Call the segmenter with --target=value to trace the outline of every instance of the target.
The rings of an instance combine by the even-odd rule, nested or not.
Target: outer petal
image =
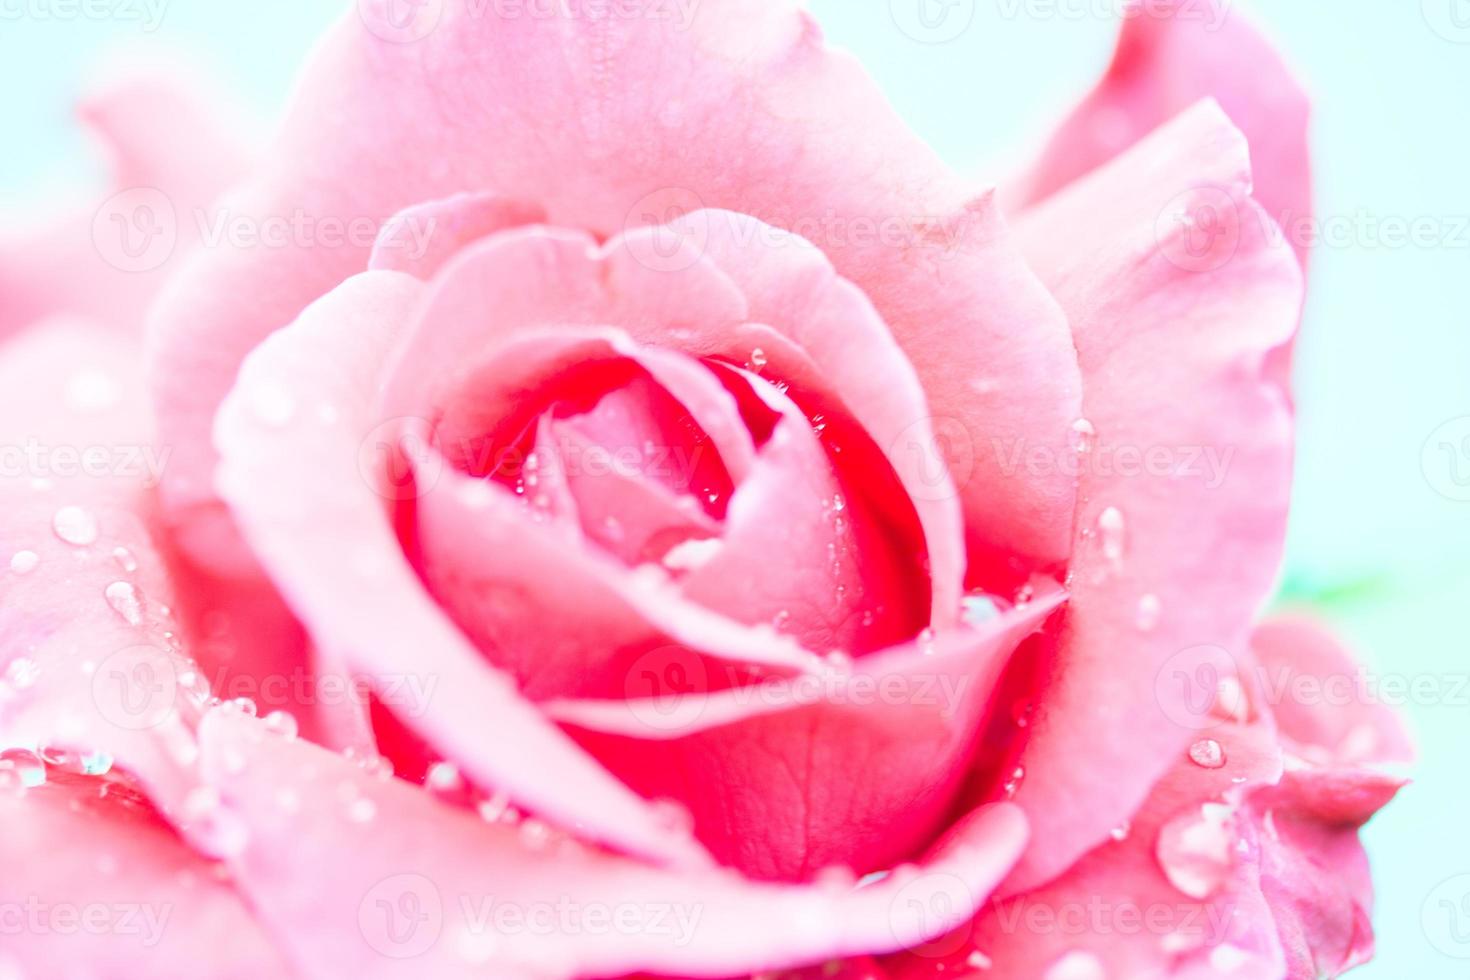
[[[246,978],[289,975],[289,969],[221,868],[190,850],[144,798],[118,781],[53,773],[46,785],[18,793],[0,788],[0,867],[0,906],[6,910],[0,967],[7,975],[60,977],[145,976],[167,980],[197,977]]]
[[[1307,139],[1309,100],[1278,54],[1229,0],[1150,0],[1130,10],[1113,63],[1096,89],[1071,113],[1012,195],[1016,207],[1031,207],[1120,154],[1201,99],[1214,98],[1249,142],[1255,182],[1253,196],[1273,219],[1290,232],[1311,216],[1310,166]],[[1305,259],[1305,241],[1293,239],[1300,258]]]
[[[1019,796],[1047,845],[1029,852],[1010,885],[1019,890],[1049,879],[1127,818],[1191,736],[1183,692],[1164,678],[1193,672],[1215,649],[1243,653],[1255,614],[1271,589],[1284,538],[1292,449],[1287,396],[1270,379],[1269,358],[1292,340],[1302,296],[1301,270],[1249,196],[1250,176],[1244,141],[1216,106],[1203,103],[1123,156],[1028,214],[1020,232],[1029,254],[1070,314],[1085,379],[1084,409],[1097,435],[1082,470],[1071,602],[1052,684],[1037,697],[1038,718],[1023,763],[1028,776]],[[1208,232],[1179,218],[1203,200],[1220,222]]]
[[[997,677],[1014,650],[1062,602],[1059,594],[1012,611],[975,630],[958,630],[836,666],[825,676],[778,679],[720,691],[687,656],[647,657],[637,668],[662,668],[667,681],[649,698],[599,702],[562,700],[547,705],[599,758],[647,795],[676,800],[690,809],[698,835],[718,858],[757,877],[803,881],[834,865],[867,874],[922,849],[952,814],[968,767],[976,754]],[[666,682],[683,676],[683,688]]]
[[[179,681],[192,669],[181,653],[173,610],[180,603],[152,527],[149,488],[167,457],[154,452],[134,343],[95,325],[49,321],[11,340],[0,352],[0,445],[35,451],[26,458],[6,449],[7,472],[0,482],[0,583],[0,744],[51,745],[78,752],[105,752],[142,778],[162,806],[177,805],[194,784],[192,766],[198,755],[188,718],[191,704]]]
[[[544,204],[553,222],[605,235],[705,206],[733,208],[809,234],[832,256],[836,269],[866,291],[919,370],[935,414],[954,420],[961,449],[977,457],[965,491],[977,536],[992,546],[1059,560],[1066,552],[1073,486],[1065,473],[1006,473],[989,439],[1068,453],[1079,393],[1075,361],[1059,311],[1012,249],[990,198],[959,180],[902,126],[852,61],[825,51],[816,28],[792,0],[754,5],[724,0],[694,5],[686,22],[556,6],[556,16],[498,17],[491,6],[460,0],[416,8],[426,31],[412,44],[391,26],[391,3],[374,0],[334,29],[309,71],[275,157],[292,163],[260,176],[239,201],[242,213],[272,215],[306,207],[313,213],[381,220],[414,202],[479,187]],[[194,267],[162,310],[156,334],[160,405],[168,439],[180,447],[178,474],[168,487],[173,508],[210,503],[208,425],[241,359],[267,332],[366,262],[363,249],[292,248],[219,251]]]
[[[616,976],[637,970],[688,977],[723,977],[848,955],[902,948],[943,928],[930,909],[948,907],[963,915],[986,895],[1024,842],[1025,823],[1011,806],[991,807],[962,821],[922,866],[881,883],[854,890],[850,881],[808,887],[753,884],[726,870],[671,873],[581,847],[536,821],[518,829],[488,824],[397,782],[376,780],[311,745],[270,738],[241,716],[217,712],[204,721],[205,769],[249,831],[249,843],[235,865],[242,882],[304,969],[320,976],[483,976],[489,963],[497,977],[551,979],[578,976]]]
[[[196,213],[249,168],[252,152],[246,137],[251,127],[193,74],[175,67],[159,68],[156,59],[146,73],[117,74],[82,100],[78,115],[99,135],[112,160],[112,186],[95,200],[60,205],[16,222],[13,217],[0,228],[0,337],[56,312],[80,315],[135,333],[166,274],[178,266],[176,257],[195,245],[199,236]],[[190,134],[187,142],[177,139],[181,131]]]
[[[368,677],[396,713],[455,758],[467,772],[568,823],[586,827],[590,835],[647,854],[686,853],[661,828],[654,812],[564,738],[490,666],[425,593],[402,553],[390,519],[384,474],[362,466],[360,452],[373,433],[372,405],[387,356],[423,291],[421,282],[399,273],[372,272],[347,282],[253,355],[220,415],[216,435],[223,459],[218,482],[260,559],[322,647]]]

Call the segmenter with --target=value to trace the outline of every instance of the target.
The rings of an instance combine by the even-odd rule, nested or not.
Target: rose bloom
[[[906,129],[863,72],[790,0],[703,0],[681,18],[619,4],[372,3],[350,10],[320,43],[273,140],[257,145],[194,84],[132,76],[90,95],[84,116],[114,149],[114,186],[0,242],[0,418],[4,433],[0,624],[0,973],[28,977],[1045,977],[1313,977],[1340,973],[1372,955],[1371,882],[1356,832],[1400,787],[1409,745],[1393,716],[1367,696],[1308,698],[1356,669],[1332,636],[1305,618],[1258,621],[1282,554],[1292,455],[1290,352],[1303,300],[1302,264],[1275,219],[1309,213],[1305,98],[1274,52],[1241,17],[1191,1],[1130,9],[1113,67],[1025,169],[994,187],[958,176]]]

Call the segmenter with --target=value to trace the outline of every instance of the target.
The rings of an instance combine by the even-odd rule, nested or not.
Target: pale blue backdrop
[[[1278,38],[1316,96],[1315,144],[1319,214],[1344,221],[1432,218],[1445,230],[1445,242],[1433,248],[1386,247],[1366,235],[1316,251],[1311,300],[1298,366],[1301,431],[1298,487],[1284,597],[1327,607],[1359,637],[1367,658],[1383,674],[1431,680],[1436,692],[1407,707],[1422,746],[1417,783],[1366,832],[1379,882],[1380,959],[1362,977],[1463,977],[1469,966],[1470,936],[1470,857],[1465,760],[1470,757],[1470,693],[1457,687],[1469,675],[1470,503],[1456,501],[1470,476],[1470,441],[1444,423],[1470,415],[1470,232],[1453,233],[1470,212],[1470,0],[1235,0]],[[0,0],[0,204],[33,199],[41,188],[96,176],[68,111],[77,86],[102,51],[120,44],[184,45],[269,113],[287,96],[295,66],[343,4],[326,0],[95,0],[96,17],[75,16],[60,0]],[[948,44],[922,44],[901,30],[886,0],[815,0],[812,5],[833,40],[861,55],[914,127],[957,164],[977,171],[1013,160],[1102,69],[1110,50],[1119,0],[894,0],[974,19]]]

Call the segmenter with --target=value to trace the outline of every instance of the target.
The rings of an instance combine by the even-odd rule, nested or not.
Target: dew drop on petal
[[[112,555],[116,563],[124,572],[129,573],[136,571],[138,567],[138,563],[132,552],[126,547],[119,546],[113,550]]]
[[[1121,842],[1127,839],[1131,832],[1131,822],[1126,821],[1113,828],[1110,832],[1111,839],[1116,842]]]
[[[31,750],[22,748],[12,748],[0,752],[0,790],[31,788],[43,785],[46,781],[46,772],[45,765],[41,757]]]
[[[1124,552],[1126,527],[1123,513],[1117,507],[1108,507],[1099,514],[1097,525],[1099,540],[1104,558],[1115,567],[1121,564]]]
[[[752,350],[749,366],[757,372],[761,371],[768,364],[768,359],[767,355],[762,348],[757,347]]]
[[[979,970],[989,970],[993,965],[993,961],[985,954],[977,949],[971,951],[966,960],[966,965],[972,969]]]
[[[1017,765],[1003,785],[1003,790],[1005,798],[1009,800],[1013,798],[1019,790],[1025,778],[1025,767]]]
[[[439,794],[456,793],[464,787],[464,780],[457,766],[450,762],[440,761],[432,765],[428,770],[425,781],[430,790]]]
[[[1205,899],[1223,885],[1232,870],[1232,834],[1227,825],[1231,817],[1231,808],[1222,804],[1206,804],[1190,809],[1166,823],[1160,831],[1155,848],[1156,859],[1168,880],[1184,894],[1197,899]]]
[[[35,570],[40,560],[36,552],[26,550],[15,552],[10,561],[9,567],[16,575],[25,575]]]
[[[58,538],[67,543],[78,546],[90,545],[96,541],[99,533],[98,525],[94,516],[84,508],[76,506],[66,506],[58,510],[53,517],[52,527]]]
[[[142,603],[135,586],[128,582],[118,581],[107,586],[104,593],[108,605],[130,625],[139,625],[143,619]]]
[[[1150,593],[1144,595],[1139,599],[1135,617],[1135,623],[1138,629],[1145,633],[1153,631],[1157,627],[1162,611],[1162,603],[1157,595]]]
[[[1106,980],[1106,972],[1102,963],[1096,955],[1088,951],[1074,950],[1064,955],[1052,964],[1044,975],[1044,980]]]
[[[1091,452],[1095,444],[1096,432],[1094,425],[1089,419],[1081,418],[1074,422],[1072,428],[1074,435],[1074,446],[1079,453],[1085,454]]]
[[[275,710],[265,716],[263,723],[267,730],[274,734],[293,740],[298,734],[298,724],[294,716],[289,712],[282,710]]]
[[[32,687],[40,677],[41,669],[36,661],[27,657],[19,657],[11,662],[6,669],[5,676],[7,683],[17,690],[23,690]]]
[[[1207,769],[1218,769],[1224,767],[1226,760],[1225,752],[1220,742],[1211,738],[1203,738],[1193,743],[1190,747],[1188,753],[1190,758],[1195,764]]]
[[[365,797],[361,797],[352,801],[347,808],[347,817],[351,822],[361,824],[371,822],[377,814],[377,806],[372,800]]]

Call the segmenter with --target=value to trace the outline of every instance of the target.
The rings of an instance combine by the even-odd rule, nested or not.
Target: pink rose
[[[0,809],[0,910],[24,909],[0,963],[54,975],[207,976],[790,977],[1311,977],[1343,971],[1371,955],[1371,886],[1356,830],[1403,785],[1384,768],[1410,756],[1403,732],[1382,706],[1300,694],[1353,671],[1338,642],[1304,619],[1256,623],[1281,558],[1292,455],[1287,369],[1303,293],[1301,264],[1271,217],[1307,211],[1306,103],[1276,56],[1238,16],[1199,19],[1197,4],[1152,4],[1128,17],[1115,65],[1027,171],[998,191],[961,179],[905,130],[856,64],[829,50],[797,3],[705,0],[683,20],[634,5],[399,4],[369,0],[326,37],[265,160],[227,199],[234,233],[195,242],[151,310],[148,388],[128,339],[64,293],[25,306],[26,319],[66,312],[10,341],[0,356],[3,445],[39,447],[4,481]],[[204,178],[152,189],[170,207],[214,194]]]

